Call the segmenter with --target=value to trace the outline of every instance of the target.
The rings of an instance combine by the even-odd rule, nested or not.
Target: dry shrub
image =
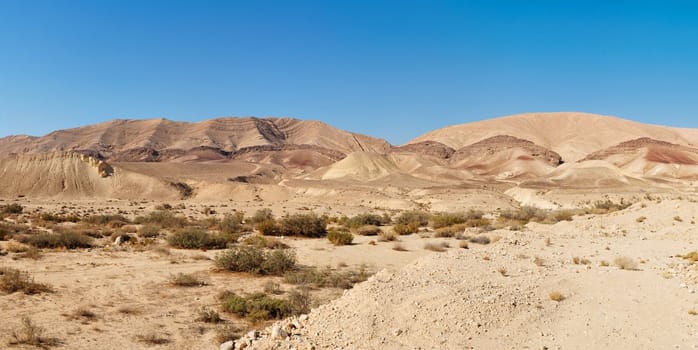
[[[175,214],[169,211],[163,210],[152,212],[145,216],[137,217],[134,221],[139,224],[151,224],[158,225],[164,228],[175,229],[184,227],[188,224],[188,220],[182,216],[175,216]]]
[[[469,245],[467,241],[460,241],[459,243],[459,247],[463,249],[469,249]]]
[[[245,237],[242,243],[248,245],[254,246],[259,248],[276,249],[285,249],[289,247],[288,245],[282,242],[278,239],[271,237],[265,237],[261,235],[250,235]]]
[[[312,285],[319,288],[324,288],[328,287],[346,289],[352,288],[354,284],[365,281],[370,275],[362,265],[359,269],[338,270],[334,270],[329,267],[323,269],[319,269],[315,267],[306,267],[284,274],[284,282],[297,285]]]
[[[175,275],[171,275],[169,279],[169,283],[174,286],[185,287],[190,287],[205,286],[206,282],[200,279],[196,275],[190,274],[179,273]]]
[[[545,266],[545,260],[543,258],[536,256],[533,261],[535,265],[536,265],[540,267]]]
[[[549,298],[554,301],[559,302],[564,300],[565,298],[565,297],[561,292],[557,291],[554,291],[549,293]]]
[[[624,256],[622,256],[614,259],[614,264],[619,268],[623,270],[636,270],[638,269],[637,264],[632,258]]]
[[[5,214],[20,214],[23,212],[24,208],[20,204],[16,203],[10,203],[12,204],[5,205],[1,207],[0,208],[0,213]]]
[[[591,263],[591,261],[585,258],[575,257],[574,256],[572,260],[574,264],[579,265],[590,265]]]
[[[439,243],[427,243],[424,245],[424,249],[436,252],[444,252],[451,246],[446,242],[443,242]]]
[[[155,332],[150,332],[143,334],[137,335],[136,339],[140,342],[150,345],[161,345],[170,343],[171,341],[167,336],[159,334]]]
[[[396,241],[398,238],[398,234],[397,234],[394,232],[388,232],[384,231],[380,233],[378,237],[378,241],[385,242],[392,241]]]
[[[223,321],[218,312],[212,309],[206,307],[202,307],[197,313],[197,318],[194,320],[198,322],[213,323],[219,323],[223,322]]]
[[[689,264],[693,264],[698,261],[698,251],[693,251],[683,255],[678,255],[676,256],[687,260],[688,260]]]
[[[480,236],[476,236],[469,239],[470,242],[473,243],[484,245],[490,244],[491,243],[491,239],[489,237],[482,235]]]
[[[350,245],[353,241],[354,237],[350,232],[338,229],[331,229],[327,234],[327,238],[332,244],[336,246],[343,245]]]
[[[365,225],[355,229],[355,231],[358,235],[367,236],[373,236],[378,235],[383,232],[380,227],[373,225]]]
[[[393,226],[393,230],[396,234],[401,235],[407,235],[411,234],[416,233],[418,232],[420,227],[419,223],[415,222],[411,222],[413,223],[405,224],[396,224]]]
[[[392,249],[396,251],[407,251],[407,249],[401,243],[397,242],[393,245]]]
[[[221,300],[221,307],[223,311],[236,314],[241,317],[249,318],[253,323],[264,320],[275,319],[279,319],[296,314],[291,303],[287,300],[271,297],[264,293],[254,293],[243,297],[229,291]]]
[[[162,231],[162,227],[152,224],[146,224],[141,227],[138,231],[138,235],[142,238],[151,238],[158,237]]]
[[[13,331],[12,332],[12,339],[10,342],[11,345],[28,345],[36,347],[45,348],[59,345],[60,343],[59,339],[44,336],[45,329],[37,325],[28,317],[24,316],[21,320],[21,326]]]
[[[16,292],[22,292],[29,295],[45,292],[51,292],[52,290],[47,284],[36,283],[31,275],[27,272],[11,268],[0,268],[0,291],[10,294]]]
[[[223,219],[220,223],[220,229],[222,233],[232,234],[242,232],[244,228],[243,224],[244,220],[244,212],[236,212],[232,214],[226,214]]]
[[[278,295],[283,293],[282,289],[281,291],[281,286],[279,283],[270,280],[270,281],[265,282],[263,289],[265,293]]]
[[[344,222],[344,226],[351,229],[357,229],[363,226],[379,226],[383,225],[385,220],[382,216],[375,214],[371,214],[365,213],[367,214],[360,214],[350,218],[347,218]]]
[[[216,342],[220,344],[223,343],[240,338],[242,335],[242,330],[236,326],[232,324],[222,325],[217,327],[215,332],[216,334],[215,338]]]
[[[636,222],[640,223],[644,223],[642,222],[646,221],[647,218],[645,216],[641,216],[637,218],[636,217]]]

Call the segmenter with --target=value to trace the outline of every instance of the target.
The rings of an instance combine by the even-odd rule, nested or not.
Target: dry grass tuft
[[[198,312],[198,315],[196,319],[197,322],[214,323],[219,323],[223,322],[223,321],[218,312],[212,309],[206,307],[202,307]]]
[[[397,242],[393,245],[392,249],[396,251],[407,251],[407,250],[404,246],[404,245],[398,242]]]
[[[29,318],[25,316],[22,318],[20,327],[12,332],[12,339],[10,342],[11,345],[28,345],[43,348],[60,345],[60,341],[57,339],[44,336],[45,329],[37,325]]]
[[[34,282],[34,280],[27,271],[26,272],[10,268],[0,268],[0,291],[10,294],[16,292],[20,291],[28,295],[41,293],[44,292],[51,292],[52,290],[49,285]]]
[[[459,247],[463,249],[469,249],[469,245],[467,241],[460,241],[459,243]]]
[[[622,257],[618,257],[614,259],[614,264],[619,268],[623,270],[638,270],[638,268],[637,264],[632,258],[623,256]]]
[[[170,343],[171,341],[170,339],[163,335],[158,334],[154,332],[150,332],[145,334],[137,335],[137,337],[136,337],[138,341],[149,345],[161,345]]]
[[[179,273],[176,275],[171,275],[169,279],[169,283],[174,286],[184,287],[188,287],[205,286],[206,282],[200,279],[196,275],[190,274]]]
[[[536,256],[533,261],[534,264],[540,267],[545,266],[545,260],[540,257]]]
[[[424,249],[436,252],[444,252],[451,246],[446,242],[443,242],[439,243],[427,243],[424,245]]]
[[[549,293],[549,298],[554,301],[559,302],[564,300],[565,298],[565,297],[561,292],[557,291],[554,291]]]

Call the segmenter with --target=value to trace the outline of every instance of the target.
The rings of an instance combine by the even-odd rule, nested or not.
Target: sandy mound
[[[153,178],[112,166],[88,156],[75,153],[66,152],[35,155],[14,156],[0,159],[0,176],[3,180],[0,184],[0,196],[11,197],[22,195],[37,197],[47,197],[58,196],[68,198],[93,197],[126,198],[144,198],[167,199],[178,198],[182,195],[175,186]]]
[[[305,178],[312,179],[328,180],[337,179],[348,179],[364,181],[371,181],[386,177],[393,174],[401,173],[401,171],[395,163],[386,156],[375,153],[363,152],[356,152],[351,154],[344,159],[329,166],[312,173]]]
[[[496,136],[459,149],[452,156],[450,160],[451,166],[466,169],[480,175],[493,175],[499,178],[536,177],[544,175],[548,173],[561,163],[561,157],[556,153],[529,141],[509,136]]]
[[[672,178],[698,178],[698,149],[647,138],[642,138],[624,142],[612,147],[596,152],[585,157],[582,161],[591,160],[604,160],[622,169],[632,173],[649,177]]]
[[[619,168],[605,161],[587,161],[580,163],[567,163],[562,165],[547,175],[545,179],[557,187],[584,188],[642,186],[647,186],[646,182]],[[522,185],[526,188],[526,182]]]
[[[430,132],[409,142],[437,141],[453,148],[458,149],[493,136],[508,135],[528,140],[559,153],[566,162],[576,161],[593,152],[615,145],[620,142],[645,137],[686,145],[698,144],[698,129],[681,129],[643,124],[618,118],[584,113],[561,112],[557,113],[537,113],[523,114],[452,126]]]

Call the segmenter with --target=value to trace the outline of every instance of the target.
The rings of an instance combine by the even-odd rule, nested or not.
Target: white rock
[[[228,341],[226,342],[221,344],[219,348],[221,350],[233,350],[234,348],[234,342],[232,341]]]
[[[280,326],[276,325],[274,325],[271,330],[271,338],[274,339],[281,338],[285,338],[287,335],[286,331],[281,328]]]

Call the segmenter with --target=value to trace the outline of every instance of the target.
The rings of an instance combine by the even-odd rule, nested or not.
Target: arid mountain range
[[[142,196],[207,198],[217,195],[229,195],[243,187],[276,186],[280,192],[306,192],[310,188],[372,186],[382,192],[424,189],[453,186],[460,187],[492,185],[527,188],[586,188],[654,186],[683,186],[698,177],[698,129],[682,129],[643,124],[613,117],[579,113],[532,113],[499,118],[448,127],[427,133],[401,146],[395,146],[382,139],[344,131],[318,121],[305,121],[288,118],[219,118],[196,123],[176,122],[163,119],[143,120],[116,120],[77,128],[56,131],[42,137],[12,136],[0,139],[0,195],[55,196],[92,196],[122,198],[137,198]]]

